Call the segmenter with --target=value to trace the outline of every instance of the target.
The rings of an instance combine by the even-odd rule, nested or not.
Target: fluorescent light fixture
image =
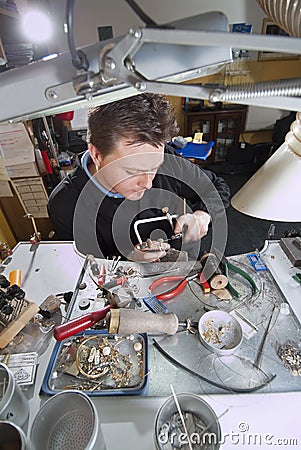
[[[296,117],[296,121],[294,121],[289,132],[286,136],[285,141],[267,161],[233,197],[231,203],[234,208],[243,213],[258,218],[275,221],[296,222],[301,222],[301,113],[299,112]]]
[[[24,14],[22,21],[22,24],[24,32],[29,41],[35,43],[39,43],[48,42],[52,36],[53,31],[51,21],[48,14],[40,11],[29,11]]]
[[[52,53],[54,54],[47,55],[42,58],[43,61],[47,61],[58,57],[60,55],[57,53]]]

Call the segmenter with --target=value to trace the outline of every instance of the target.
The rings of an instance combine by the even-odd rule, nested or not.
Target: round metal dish
[[[198,326],[199,336],[202,343],[206,348],[220,355],[229,355],[239,348],[241,344],[243,336],[241,325],[239,323],[232,315],[224,311],[214,310],[205,313],[200,319]]]

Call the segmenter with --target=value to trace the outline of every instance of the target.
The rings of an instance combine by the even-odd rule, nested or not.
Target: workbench
[[[214,410],[219,419],[225,441],[221,448],[228,450],[240,448],[261,449],[275,445],[287,448],[296,448],[300,446],[301,439],[300,422],[297,406],[301,398],[301,377],[294,377],[288,372],[283,374],[284,384],[275,383],[275,387],[270,387],[273,383],[254,393],[240,394],[215,390],[192,375],[174,366],[152,347],[150,353],[150,363],[151,369],[148,395],[115,397],[92,397],[98,412],[108,450],[119,450],[120,448],[132,450],[154,450],[153,431],[155,415],[160,406],[170,394],[170,383],[174,386],[176,392],[191,392],[199,394]],[[13,270],[18,269],[22,270],[22,287],[25,291],[27,298],[39,305],[50,294],[74,290],[85,259],[75,251],[73,242],[41,242],[34,245],[22,241],[14,248],[12,256],[8,258],[1,267],[1,271],[6,277]],[[25,391],[30,403],[30,414],[27,426],[29,428],[40,406],[49,396],[41,393],[41,386],[55,341],[52,337],[47,349],[39,358],[35,385]],[[269,272],[255,275],[263,287],[261,295],[279,296],[285,302],[284,294],[278,287]],[[295,325],[295,334],[299,336],[299,323],[291,312],[290,318]],[[294,298],[301,300],[300,287],[296,286],[294,290]],[[177,304],[188,295],[189,290],[187,286],[185,292],[181,293]],[[181,315],[182,307],[174,311]],[[254,351],[250,345],[250,358]],[[234,261],[240,261],[238,257],[233,257]],[[191,359],[200,356],[192,354]],[[268,346],[267,353],[271,350]]]

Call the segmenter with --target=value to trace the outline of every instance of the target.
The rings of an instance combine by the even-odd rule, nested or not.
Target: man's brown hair
[[[142,94],[104,105],[91,108],[88,113],[88,123],[87,142],[93,144],[99,151],[104,156],[112,152],[117,142],[122,138],[126,140],[127,144],[147,143],[157,147],[168,141],[177,134],[178,130],[174,112],[170,104],[164,96],[155,94],[144,93]]]

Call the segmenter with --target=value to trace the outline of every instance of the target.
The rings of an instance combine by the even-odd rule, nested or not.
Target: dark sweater
[[[205,170],[185,159],[177,155],[171,147],[166,146],[164,162],[160,167],[154,179],[152,188],[146,191],[142,199],[135,201],[119,198],[110,197],[101,192],[89,178],[81,166],[76,167],[72,173],[64,178],[53,191],[50,196],[48,205],[49,215],[55,231],[55,238],[59,240],[74,240],[79,251],[85,254],[90,253],[98,257],[126,256],[138,241],[133,229],[134,222],[139,219],[162,216],[162,208],[168,206],[170,214],[176,214],[180,198],[185,198],[187,202],[187,212],[199,210],[207,211],[212,217],[213,226],[221,219],[225,221],[224,208],[229,205],[230,191],[225,181],[210,171]],[[139,226],[139,232],[144,241],[148,238],[169,237],[173,234],[168,221],[163,220]],[[191,256],[196,258],[196,252],[192,252]],[[153,231],[159,228],[162,231]]]

